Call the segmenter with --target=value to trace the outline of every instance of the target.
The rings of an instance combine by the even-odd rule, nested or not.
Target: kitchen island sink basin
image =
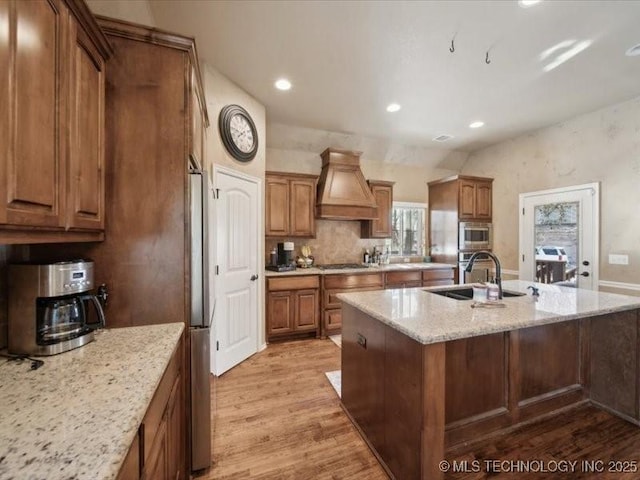
[[[437,291],[427,290],[430,294],[431,293],[451,298],[458,300],[471,300],[473,297],[473,288],[456,288],[454,289],[441,290]],[[503,290],[503,298],[524,296],[526,294],[522,293]]]

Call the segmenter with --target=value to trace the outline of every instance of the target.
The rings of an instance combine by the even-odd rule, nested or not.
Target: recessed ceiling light
[[[519,0],[519,5],[524,8],[527,8],[537,4],[540,3],[541,0]]]
[[[391,103],[386,107],[386,111],[391,113],[399,111],[401,109],[401,105],[400,105],[396,103]]]
[[[635,56],[640,56],[640,44],[638,44],[628,49],[625,54],[630,57]]]
[[[290,90],[292,85],[290,81],[284,78],[281,78],[276,81],[274,85],[279,90],[285,91]]]
[[[483,126],[484,126],[484,122],[480,121],[475,121],[469,125],[469,127],[474,129],[479,128]]]

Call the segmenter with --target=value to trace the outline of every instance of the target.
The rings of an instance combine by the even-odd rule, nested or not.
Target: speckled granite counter
[[[445,287],[419,288],[338,294],[338,298],[423,344],[428,344],[553,323],[603,314],[640,308],[640,298],[615,294],[542,284],[536,284],[541,292],[537,301],[529,294],[519,297],[504,298],[505,308],[486,309],[482,308],[470,308],[472,301],[461,301],[428,292],[453,288]],[[514,280],[503,282],[503,289],[524,293],[532,282]]]
[[[167,324],[106,330],[97,333],[95,341],[81,348],[52,357],[42,357],[45,362],[39,370],[30,370],[30,362],[10,362],[0,359],[0,479],[42,480],[69,479],[115,479],[184,328],[182,323]]]
[[[423,270],[435,269],[454,268],[454,266],[449,264],[435,263],[397,263],[393,264],[382,265],[375,267],[369,267],[342,269],[321,269],[313,267],[309,268],[298,268],[294,271],[284,272],[265,271],[265,277],[271,277],[301,275],[319,275],[340,274],[363,273],[380,273],[392,271]]]

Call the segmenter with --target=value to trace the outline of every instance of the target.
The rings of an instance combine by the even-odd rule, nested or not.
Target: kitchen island
[[[103,330],[98,332],[94,341],[81,348],[50,357],[40,357],[45,363],[36,370],[30,369],[30,360],[21,362],[1,360],[0,369],[0,479],[69,479],[106,480],[118,478],[129,479],[138,478],[138,464],[152,448],[153,432],[160,423],[155,412],[147,412],[158,396],[153,394],[165,390],[165,383],[181,385],[179,371],[183,353],[181,349],[184,326],[181,322],[166,324]],[[141,439],[141,456],[133,446],[138,444],[139,428],[146,422],[147,446]],[[131,457],[133,470],[122,471],[123,465]],[[173,378],[166,374],[173,371]],[[168,453],[173,457],[177,451]]]
[[[398,479],[437,479],[443,476],[439,464],[448,448],[589,402],[640,425],[640,357],[638,351],[640,298],[535,283],[541,292],[539,298],[526,293],[530,282],[504,281],[504,289],[525,295],[504,298],[505,308],[471,308],[471,300],[459,300],[435,294],[444,288],[420,288],[339,294],[343,303],[342,364],[342,399],[343,407],[390,475]]]

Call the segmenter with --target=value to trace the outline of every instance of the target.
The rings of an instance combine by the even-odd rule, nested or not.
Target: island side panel
[[[508,425],[510,421],[508,407],[508,386],[509,334],[505,332],[457,340],[446,342],[446,410],[446,445],[452,446],[489,430],[494,430]]]
[[[421,479],[421,451],[420,447],[422,439],[422,401],[423,385],[425,385],[424,395],[431,399],[438,395],[443,396],[438,387],[433,391],[428,391],[423,376],[423,345],[403,334],[389,327],[385,327],[385,336],[386,340],[384,408],[385,414],[384,428],[385,436],[385,447],[382,456],[391,471],[397,479]],[[443,450],[439,445],[435,445],[436,450]],[[444,436],[441,442],[444,447]]]
[[[514,386],[517,392],[517,412],[515,416],[517,421],[524,421],[583,400],[585,396],[582,383],[582,364],[585,360],[581,340],[581,323],[578,319],[561,323],[522,329],[517,332],[518,354],[519,384]]]
[[[342,334],[342,402],[343,406],[369,442],[379,455],[384,455],[384,389],[385,363],[384,359],[385,339],[385,325],[347,304],[343,304],[342,309],[344,320]]]
[[[638,365],[640,361],[639,354],[640,343],[639,328],[639,310],[634,310],[593,317],[590,321],[590,347],[591,351],[590,372],[591,380],[590,397],[593,402],[628,420],[638,423],[639,417],[638,383],[640,370]]]

